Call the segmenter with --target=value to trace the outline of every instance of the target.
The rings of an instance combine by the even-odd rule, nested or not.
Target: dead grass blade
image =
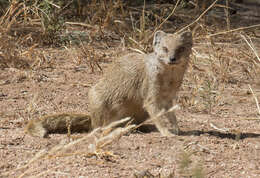
[[[17,3],[16,1],[12,1],[7,11],[6,11],[5,15],[3,15],[0,19],[0,23],[1,27],[5,29],[6,32],[8,32],[13,24],[16,22],[17,22],[17,17],[24,12],[24,8],[23,7],[24,3]]]
[[[256,50],[253,44],[251,39],[248,37],[250,41],[250,43],[245,36],[241,34],[240,35],[245,41],[250,48],[253,52],[257,58],[260,63],[260,59]]]
[[[80,46],[81,52],[80,50],[79,58],[85,59],[85,60],[90,67],[92,72],[93,73],[94,73],[96,66],[101,72],[103,71],[101,66],[99,65],[99,61],[101,57],[99,56],[98,55],[96,51],[95,50],[95,49],[91,44],[86,47],[83,44],[81,40],[80,41]]]
[[[191,26],[200,20],[211,8],[215,5],[218,0],[215,0],[201,15],[194,21],[188,25],[184,27],[175,33],[179,33],[185,30],[189,27]]]
[[[128,122],[132,119],[128,117],[128,118],[113,122],[107,126],[103,128],[98,128],[92,131],[92,132],[81,138],[66,144],[65,145],[63,141],[58,145],[54,147],[48,151],[45,149],[41,150],[25,165],[8,172],[6,172],[2,175],[8,175],[9,173],[18,171],[24,169],[29,168],[23,172],[19,177],[23,177],[27,174],[36,170],[32,169],[32,164],[39,160],[44,161],[42,160],[47,160],[59,157],[71,156],[78,155],[82,155],[82,154],[90,156],[97,155],[98,157],[109,156],[113,156],[113,154],[108,152],[103,152],[102,149],[107,145],[112,143],[113,141],[118,140],[122,137],[121,136],[127,133],[132,130],[135,126],[136,125],[129,125],[123,128],[112,129],[120,125]],[[77,144],[81,143],[91,137],[94,137],[95,139],[94,143],[89,143],[85,147],[84,151],[78,151],[70,153],[66,153],[67,150],[73,146]],[[42,174],[37,174],[40,175]]]
[[[248,85],[249,88],[251,92],[252,93],[255,100],[258,112],[258,113],[260,117],[260,108],[258,100],[252,89],[250,85]],[[260,118],[259,117],[259,119],[260,119]]]
[[[230,129],[226,128],[220,128],[213,123],[208,124],[214,129],[218,131],[226,133],[230,131]]]
[[[132,130],[137,126],[134,125],[131,125],[127,126],[123,128],[119,127],[120,128],[117,128],[107,135],[98,139],[96,143],[96,147],[100,149],[111,143],[115,140],[119,140],[122,136]]]
[[[180,108],[179,105],[175,105],[173,106],[168,110],[162,110],[155,116],[149,119],[138,125],[133,128],[136,129],[144,125],[149,123],[153,123],[154,120],[159,119],[159,118],[167,113],[172,112]]]
[[[175,5],[171,13],[165,18],[161,24],[159,24],[159,26],[155,28],[155,29],[151,35],[149,36],[148,40],[152,38],[157,30],[159,30],[166,21],[167,23],[167,21],[174,13],[180,1],[181,0],[178,0]]]
[[[260,24],[255,24],[257,25],[253,25],[245,27],[241,27],[234,29],[226,31],[216,33],[208,35],[205,37],[207,38],[215,36],[229,33],[239,31],[253,28],[260,27]]]

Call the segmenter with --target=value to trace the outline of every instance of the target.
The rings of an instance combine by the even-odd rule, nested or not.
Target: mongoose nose
[[[170,60],[171,63],[176,61],[176,58],[175,57],[171,57]]]

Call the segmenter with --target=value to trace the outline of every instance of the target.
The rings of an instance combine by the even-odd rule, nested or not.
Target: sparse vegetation
[[[260,52],[260,13],[252,6],[245,4],[239,4],[235,1],[209,1],[183,0],[169,1],[165,0],[153,1],[92,0],[88,1],[76,0],[67,1],[55,0],[0,0],[0,149],[0,159],[7,160],[0,164],[0,176],[8,177],[87,176],[107,176],[128,177],[136,170],[148,169],[151,174],[159,176],[165,172],[166,177],[232,177],[259,176],[259,127],[260,111],[259,107],[260,95]],[[195,39],[191,62],[177,100],[182,109],[178,114],[182,117],[180,125],[184,132],[181,136],[166,139],[155,135],[122,136],[133,128],[132,124],[121,130],[112,130],[101,128],[83,136],[53,136],[50,141],[36,140],[21,136],[26,120],[46,114],[67,111],[82,112],[87,110],[86,92],[114,58],[130,51],[141,52],[148,52],[152,50],[151,43],[153,33],[160,29],[169,32],[191,30]],[[221,125],[214,128],[208,124],[214,121]],[[72,162],[77,173],[65,169],[72,167]],[[197,131],[198,128],[200,134],[192,134],[186,130]],[[191,148],[189,152],[183,151],[187,145]],[[234,134],[232,130],[240,130]],[[95,169],[100,168],[100,173]],[[198,162],[205,159],[202,163]]]
[[[178,164],[179,168],[179,172],[180,176],[187,177],[197,178],[201,178],[205,177],[203,172],[203,168],[201,164],[197,162],[193,163],[191,156],[192,156],[192,153],[183,151],[179,156],[179,162]]]

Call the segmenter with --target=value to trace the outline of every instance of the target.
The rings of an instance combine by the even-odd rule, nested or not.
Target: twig
[[[180,1],[181,0],[178,0],[176,4],[175,5],[174,9],[172,11],[164,20],[158,27],[156,27],[152,34],[148,37],[148,40],[152,38],[157,30],[161,28],[164,23],[173,15]]]
[[[242,27],[234,29],[227,31],[220,32],[213,34],[207,35],[206,38],[207,38],[219,35],[233,32],[247,29],[258,27],[260,27],[260,24],[255,24],[257,25],[246,26],[248,27]]]
[[[191,142],[184,147],[184,150],[188,148],[188,147],[192,145],[196,145],[202,149],[203,152],[204,150],[210,153],[212,153],[216,154],[217,153],[213,151],[206,147],[199,144],[198,145],[199,141],[193,141],[195,142]]]
[[[230,20],[229,7],[229,0],[226,0],[226,7],[224,9],[226,16],[227,30],[230,30]]]
[[[251,38],[250,40],[250,44],[244,35],[240,34],[241,37],[245,40],[247,44],[254,53],[260,63],[260,59],[257,53],[255,48],[254,48]]]
[[[95,146],[95,148],[99,147],[103,148],[102,147],[110,143],[116,139],[118,139],[124,134],[131,130],[136,126],[134,125],[130,125],[124,128],[122,128],[116,129],[104,136],[103,133],[108,131],[117,126],[123,123],[125,123],[131,120],[130,116],[129,118],[122,119],[118,121],[113,122],[107,126],[103,128],[98,128],[93,130],[92,132],[85,136],[81,138],[71,142],[65,145],[64,144],[60,144],[54,147],[49,151],[45,149],[39,151],[26,165],[19,167],[14,170],[6,172],[2,175],[7,175],[11,172],[16,171],[27,168],[31,165],[36,161],[40,159],[47,159],[56,158],[54,157],[58,155],[53,155],[59,151],[63,150],[63,151],[71,147],[76,144],[81,142],[95,135],[96,134],[101,134],[101,138],[99,138]],[[22,177],[26,174],[31,171],[31,167],[24,172],[24,173],[19,176]],[[89,151],[89,154],[95,154],[96,148],[93,153]]]
[[[229,130],[230,129],[224,128],[219,128],[215,125],[212,123],[210,123],[210,126],[216,130],[223,132],[228,132]]]
[[[248,85],[249,88],[252,93],[255,100],[258,111],[259,116],[260,114],[260,109],[258,100],[253,91],[250,85]]]
[[[59,9],[61,8],[61,7],[55,4],[54,3],[47,0],[44,1],[51,5]]]
[[[194,145],[198,143],[198,141],[193,141],[195,142],[191,142],[187,144],[184,148],[184,150],[188,148],[189,146]]]
[[[171,112],[180,108],[179,105],[174,105],[174,106],[169,109],[170,110],[165,111],[164,109],[160,111],[157,115],[147,120],[136,126],[135,127],[134,129],[136,129],[145,124],[150,123],[155,120],[164,115],[167,113]]]
[[[179,33],[183,31],[192,25],[200,20],[211,8],[215,5],[218,0],[215,0],[201,15],[194,21],[188,25],[184,27],[175,33]]]
[[[139,43],[131,37],[129,37],[127,38],[136,44],[144,51],[145,51],[145,50],[142,45],[139,44],[141,43]]]
[[[199,144],[196,145],[201,148],[203,151],[207,151],[207,152],[216,154],[218,152],[213,151],[206,147]]]
[[[141,54],[145,54],[146,53],[140,50],[135,48],[129,47],[129,49],[135,52],[137,52]]]
[[[130,131],[134,129],[136,125],[133,124],[123,128],[120,127],[114,130],[109,134],[97,140],[96,145],[96,147],[100,149],[101,148],[102,148],[107,145],[111,143],[115,140],[119,140],[119,138]]]
[[[96,29],[99,29],[95,26],[89,24],[77,22],[65,22],[65,24],[74,25],[83,26],[81,27],[86,27],[90,28],[98,30]]]

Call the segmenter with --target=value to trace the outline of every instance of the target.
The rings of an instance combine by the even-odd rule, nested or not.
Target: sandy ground
[[[229,85],[222,91],[221,95],[224,100],[209,113],[192,109],[179,102],[181,109],[176,112],[183,134],[169,138],[163,137],[157,132],[146,133],[134,132],[124,136],[98,151],[94,156],[87,153],[88,143],[83,142],[68,150],[64,153],[56,156],[39,159],[27,166],[25,165],[41,151],[46,151],[63,142],[68,142],[67,134],[54,134],[47,138],[34,138],[24,134],[24,126],[28,120],[47,114],[69,112],[85,113],[88,109],[88,101],[87,97],[88,89],[103,75],[99,71],[92,73],[88,65],[83,64],[79,65],[70,58],[66,58],[64,50],[50,50],[56,58],[51,68],[46,68],[28,71],[9,68],[2,70],[0,74],[0,157],[0,177],[28,177],[32,176],[45,177],[131,177],[136,173],[148,170],[151,175],[171,175],[177,177],[203,176],[208,177],[260,177],[260,122],[254,98],[250,93],[246,82],[238,82]],[[179,94],[179,101],[191,93],[188,89],[192,67],[190,67],[184,81],[183,86]],[[259,101],[260,95],[258,85],[254,85],[255,93]],[[106,68],[110,63],[102,63],[102,67]],[[76,136],[83,136],[87,133],[73,135]],[[111,57],[112,52],[106,56]]]
[[[260,33],[259,28],[253,32],[236,32],[227,35],[213,36],[211,40],[207,38],[199,39],[203,35],[216,33],[214,25],[208,28],[198,23],[198,30],[195,34],[194,39],[193,55],[177,99],[180,108],[176,113],[182,133],[178,136],[168,137],[162,137],[159,132],[142,133],[137,131],[128,133],[104,147],[90,153],[91,147],[88,146],[95,141],[95,137],[91,137],[62,151],[52,151],[56,146],[68,144],[74,140],[88,135],[88,133],[73,134],[70,141],[66,134],[51,134],[49,138],[35,138],[24,134],[24,128],[28,120],[55,113],[88,113],[88,101],[87,96],[89,88],[102,76],[102,71],[95,67],[94,73],[87,60],[78,58],[78,48],[34,48],[43,58],[35,58],[36,64],[32,69],[5,68],[0,70],[0,177],[87,177],[91,178],[116,177],[144,177],[145,172],[148,178],[155,177],[182,177],[239,178],[260,178],[260,117],[257,109],[256,98],[260,102],[260,70],[255,70],[259,62],[240,34],[250,36],[258,55],[260,50]],[[102,43],[103,39],[99,40],[100,44],[94,44],[94,52],[101,60],[100,64],[103,70],[110,65],[115,56],[122,53],[121,38],[108,38],[114,43]],[[250,25],[246,18],[242,23],[239,18],[232,28]],[[180,23],[174,18],[181,19],[187,16],[172,16],[173,23]],[[164,24],[172,29],[172,23]],[[254,90],[254,96],[250,90],[249,86]]]

